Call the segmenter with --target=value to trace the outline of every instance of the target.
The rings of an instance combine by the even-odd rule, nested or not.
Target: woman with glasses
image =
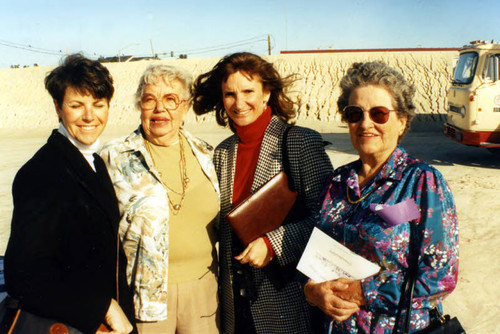
[[[180,68],[164,65],[152,65],[142,75],[136,94],[137,106],[141,112],[141,124],[138,129],[124,139],[111,142],[102,149],[101,155],[106,163],[118,198],[121,216],[120,233],[128,260],[127,277],[133,291],[135,309],[139,333],[218,333],[217,266],[215,243],[214,223],[219,211],[218,181],[211,159],[211,147],[206,143],[194,137],[182,128],[183,120],[191,105],[192,76]]]
[[[402,137],[408,130],[414,115],[415,107],[413,101],[415,89],[400,73],[382,62],[354,63],[341,82],[341,94],[338,100],[338,105],[343,121],[347,121],[352,144],[359,154],[359,160],[338,168],[330,178],[322,194],[322,206],[317,226],[345,246],[370,261],[377,263],[381,268],[378,274],[361,280],[339,279],[320,283],[311,281],[305,285],[305,293],[308,301],[321,309],[330,317],[329,333],[391,333],[394,326],[403,283],[407,276],[411,249],[418,265],[410,326],[410,332],[424,328],[429,325],[429,310],[440,306],[441,301],[455,289],[458,273],[458,224],[455,206],[450,190],[440,172],[431,166],[410,156],[399,144]],[[405,214],[405,209],[410,210],[413,205],[414,211],[412,215]],[[410,234],[413,242],[410,247]]]

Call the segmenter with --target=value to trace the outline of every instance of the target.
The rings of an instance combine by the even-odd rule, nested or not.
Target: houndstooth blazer
[[[291,172],[295,187],[309,212],[308,216],[300,221],[291,222],[267,234],[280,265],[298,262],[315,223],[315,216],[320,209],[319,194],[327,176],[333,169],[329,158],[326,154],[321,136],[316,131],[306,128],[295,126],[288,133],[288,152]],[[251,268],[257,293],[257,300],[251,304],[251,312],[257,333],[310,333],[309,310],[302,290],[297,282],[288,283],[283,289],[277,290],[260,268]],[[221,299],[222,327],[223,333],[234,333],[234,312],[231,265],[231,247],[232,241],[231,229],[224,217],[232,208],[232,195],[238,140],[237,136],[233,135],[222,142],[215,150],[214,161],[219,180],[221,193],[221,219],[219,229],[220,255],[220,276],[219,280]],[[282,170],[282,135],[288,125],[274,115],[267,128],[262,143],[251,191],[254,192],[275,175]]]

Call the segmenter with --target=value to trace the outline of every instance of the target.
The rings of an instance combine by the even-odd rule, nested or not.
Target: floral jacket
[[[140,128],[124,139],[119,139],[106,144],[100,153],[107,166],[118,199],[121,218],[119,230],[125,252],[127,256],[127,276],[128,282],[133,289],[133,295],[136,318],[143,321],[158,321],[167,319],[167,288],[169,245],[169,206],[167,189],[160,183],[160,177],[144,144],[144,140]],[[181,133],[186,137],[203,170],[212,183],[218,194],[219,187],[216,173],[210,155],[211,147],[203,141],[194,137],[181,129]]]
[[[428,310],[439,304],[456,287],[458,272],[458,223],[454,202],[449,188],[439,171],[425,163],[415,159],[407,154],[403,148],[398,146],[376,177],[362,189],[359,189],[357,171],[360,166],[359,160],[339,168],[335,171],[322,195],[323,202],[318,227],[354,252],[379,265],[382,269],[378,274],[363,280],[362,285],[367,305],[344,322],[330,322],[331,333],[392,333],[401,292],[401,288],[408,266],[410,224],[415,224],[416,237],[419,245],[418,275],[414,295],[410,331],[427,327],[429,320]],[[420,218],[393,226],[388,226],[383,219],[370,209],[370,204],[381,204],[394,205],[410,198],[415,201],[420,211]],[[357,203],[349,203],[346,194],[347,188],[351,202],[365,198]]]

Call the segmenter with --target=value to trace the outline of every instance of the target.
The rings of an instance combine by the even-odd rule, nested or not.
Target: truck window
[[[500,78],[500,54],[492,54],[494,55],[489,55],[487,59],[486,60],[484,72],[483,76],[484,78],[488,78],[495,82],[499,80]]]
[[[478,58],[478,54],[475,52],[467,52],[461,54],[458,60],[456,68],[454,73],[453,82],[455,84],[467,84],[471,83],[474,77],[476,69]]]

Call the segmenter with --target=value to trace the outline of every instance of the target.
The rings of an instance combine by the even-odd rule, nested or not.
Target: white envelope
[[[321,282],[341,278],[347,278],[355,280],[360,280],[379,273],[380,268],[378,265],[367,260],[353,252],[329,236],[318,228],[315,227],[307,244],[303,254],[297,266],[298,270],[316,282]]]

